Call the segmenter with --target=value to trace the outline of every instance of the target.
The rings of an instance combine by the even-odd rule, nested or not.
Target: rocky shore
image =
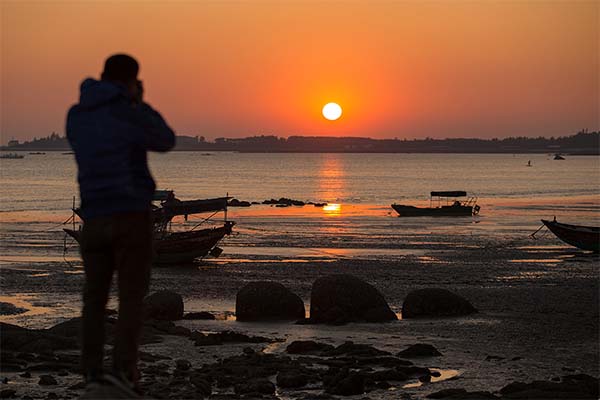
[[[377,398],[412,398],[409,393],[403,393],[403,385],[435,388],[443,380],[449,388],[433,391],[424,397],[435,399],[598,399],[598,379],[585,374],[567,374],[547,381],[515,382],[485,391],[468,391],[461,386],[461,381],[457,375],[443,376],[444,372],[432,367],[442,354],[431,345],[417,343],[395,354],[372,346],[348,341],[337,346],[311,341],[291,341],[282,352],[268,352],[269,345],[284,340],[274,337],[259,337],[228,331],[206,334],[176,325],[172,322],[150,320],[145,323],[143,346],[162,344],[162,352],[140,352],[142,386],[148,398],[165,399],[196,399],[200,398],[221,399],[257,398],[270,399],[327,399],[361,395],[360,399]],[[79,320],[74,319],[46,330],[31,330],[2,323],[2,360],[1,369],[3,380],[0,398],[44,399],[66,399],[80,397],[83,387],[79,373],[77,340]],[[191,355],[187,358],[175,358],[164,354],[175,343]],[[227,346],[233,355],[219,357],[222,346]],[[110,332],[114,319],[107,316],[107,331]]]
[[[279,283],[265,281],[248,284],[238,292],[236,307],[251,323],[233,322],[233,330],[207,330],[204,324],[219,323],[209,312],[186,312],[182,296],[170,291],[158,291],[146,299],[144,328],[140,355],[141,385],[147,397],[157,399],[322,399],[348,398],[367,399],[420,398],[443,399],[598,399],[598,379],[593,370],[590,375],[563,367],[564,373],[544,379],[517,380],[502,384],[490,382],[484,390],[473,388],[467,375],[461,373],[471,351],[477,352],[476,345],[469,349],[456,347],[451,341],[441,349],[430,343],[427,336],[389,336],[389,327],[416,318],[418,323],[436,324],[440,327],[471,322],[476,310],[468,300],[447,290],[432,288],[413,291],[407,295],[402,308],[409,320],[397,321],[381,292],[363,280],[349,275],[329,275],[314,281],[310,313],[305,319],[298,312],[300,298]],[[0,324],[1,374],[0,398],[41,399],[62,399],[77,398],[84,392],[79,367],[80,318],[74,318],[45,329],[29,329],[6,323]],[[510,357],[496,353],[487,355],[483,362],[490,364],[505,364],[504,368],[517,368],[526,354]],[[113,343],[116,312],[108,311],[105,320],[108,348]],[[378,337],[359,335],[353,328],[367,326],[382,332]],[[321,339],[301,338],[292,332],[297,329],[310,329]],[[271,334],[258,335],[249,332],[257,328],[273,330]],[[457,351],[465,353],[456,358]]]

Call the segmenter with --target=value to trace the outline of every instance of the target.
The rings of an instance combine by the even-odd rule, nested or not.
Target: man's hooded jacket
[[[85,219],[122,213],[149,210],[155,188],[155,184],[147,166],[147,151],[165,152],[174,147],[175,135],[159,113],[146,104],[134,104],[123,86],[112,82],[87,79],[81,83],[80,101],[68,111],[66,126],[66,134],[77,160],[81,203],[81,216]]]

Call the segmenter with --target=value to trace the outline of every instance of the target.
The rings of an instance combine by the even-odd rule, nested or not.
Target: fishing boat
[[[0,159],[23,159],[24,157],[24,155],[16,154],[18,153],[8,153],[6,154],[2,154],[0,155]]]
[[[566,243],[579,248],[583,250],[587,250],[596,252],[600,252],[600,227],[594,227],[566,224],[557,222],[555,217],[553,221],[545,220],[541,220],[544,225],[561,240]]]
[[[417,207],[409,205],[393,204],[390,206],[402,217],[431,216],[466,216],[477,215],[480,210],[480,206],[476,204],[478,199],[475,195],[462,200],[458,199],[462,197],[467,197],[467,192],[463,191],[432,191],[430,194],[430,207]]]
[[[217,257],[223,252],[217,245],[226,235],[230,235],[235,222],[227,220],[227,203],[230,197],[184,201],[177,199],[172,191],[160,190],[155,192],[154,199],[160,205],[153,205],[154,237],[154,264],[169,264],[190,263],[196,259],[205,257],[209,255]],[[208,217],[203,219],[200,223],[187,230],[174,230],[172,222],[175,217],[182,215],[187,222],[189,215],[211,213]],[[81,234],[81,225],[76,229],[75,216],[79,216],[79,210],[74,208],[73,221],[67,221],[73,223],[73,229],[62,229],[80,244]],[[210,221],[218,212],[223,212],[224,218],[223,223],[215,226],[204,228],[204,224]]]
[[[565,160],[565,159],[561,154],[557,153],[554,156],[554,160]]]

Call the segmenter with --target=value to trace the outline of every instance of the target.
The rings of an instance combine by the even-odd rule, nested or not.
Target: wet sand
[[[328,247],[332,241],[344,239],[343,225],[339,234],[318,246],[286,247],[273,244],[290,243],[289,239],[268,232],[253,246],[248,246],[243,236],[228,241],[222,258],[187,266],[154,269],[151,291],[168,288],[183,295],[186,312],[209,311],[219,316],[216,321],[179,321],[178,325],[204,332],[232,330],[249,334],[286,339],[283,343],[272,345],[251,345],[257,350],[279,353],[293,340],[308,339],[338,345],[349,339],[395,353],[416,342],[433,344],[444,356],[428,361],[428,366],[447,371],[454,379],[411,386],[418,382],[406,382],[386,390],[377,390],[368,394],[368,398],[396,398],[400,395],[417,399],[442,389],[461,387],[470,391],[481,390],[493,392],[514,381],[548,380],[557,376],[579,373],[599,376],[599,257],[563,245],[549,234],[535,240],[523,235],[516,237],[510,234],[473,236],[466,240],[466,234],[455,235],[456,227],[414,233],[413,237],[401,239],[403,244],[380,249],[363,245],[381,237],[361,237],[344,247]],[[377,287],[384,295],[395,312],[400,313],[402,302],[408,291],[426,287],[442,287],[464,296],[480,311],[476,315],[460,318],[404,320],[383,324],[350,324],[342,326],[295,325],[290,323],[238,323],[233,316],[236,291],[249,281],[272,280],[283,284],[303,298],[308,309],[312,281],[329,273],[346,273],[358,276]],[[5,258],[2,270],[2,301],[27,309],[27,313],[1,317],[2,321],[36,328],[47,327],[79,314],[83,275],[75,254],[71,265],[52,259],[30,262],[28,267]],[[231,355],[239,354],[245,345],[231,345],[197,348],[191,342],[175,337],[168,337],[164,343],[144,346],[144,351],[187,359],[197,366]],[[3,373],[10,379],[10,385],[33,396],[47,392],[34,381]],[[304,237],[303,244],[318,244],[322,234]],[[63,385],[77,381],[78,377],[72,375],[62,379]],[[280,393],[280,398],[295,398],[295,392]],[[116,307],[116,301],[113,296],[109,307]]]

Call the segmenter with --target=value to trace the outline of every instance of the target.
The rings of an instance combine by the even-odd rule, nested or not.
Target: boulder
[[[16,390],[12,389],[4,389],[0,390],[0,399],[5,399],[12,398],[16,397]]]
[[[354,276],[341,274],[326,276],[318,279],[314,282],[311,293],[310,320],[314,323],[328,323],[365,322],[385,322],[397,319],[396,314],[391,310],[382,294],[373,286]]]
[[[29,329],[10,324],[0,322],[0,348],[5,349],[10,349],[14,351],[18,351],[31,353],[44,354],[52,353],[56,350],[69,349],[73,349],[78,347],[76,339],[54,334],[44,329],[37,330],[33,329]]]
[[[28,311],[27,309],[19,307],[16,306],[11,303],[4,302],[0,302],[0,315],[15,315],[24,313]]]
[[[477,310],[466,299],[445,289],[437,288],[427,288],[413,291],[408,294],[403,302],[402,311],[402,318],[433,317],[462,316],[477,312]]]
[[[308,384],[309,380],[308,376],[301,372],[290,370],[292,371],[281,372],[277,375],[276,380],[278,386],[282,388],[299,388],[304,386]]]
[[[410,346],[406,349],[398,353],[399,357],[408,358],[431,357],[439,356],[443,355],[433,346],[428,344],[423,344],[419,343]]]
[[[297,340],[299,341],[294,341],[287,346],[286,352],[290,354],[311,354],[320,355],[323,353],[334,350],[334,346],[328,344],[316,342],[311,340],[303,341]]]
[[[48,327],[48,332],[56,335],[73,338],[77,338],[81,336],[82,322],[82,317],[76,317],[71,319],[61,322],[49,328]]]
[[[351,341],[347,341],[326,353],[327,356],[338,356],[342,355],[350,357],[370,357],[387,356],[392,355],[386,351],[380,350],[370,345],[364,344],[356,344]]]
[[[585,374],[563,376],[559,382],[545,381],[534,381],[530,383],[514,382],[507,385],[500,390],[500,394],[505,398],[534,399],[562,398],[577,399],[598,399],[599,391],[599,379]]]
[[[377,382],[384,381],[403,381],[408,379],[407,375],[395,369],[383,369],[385,370],[380,370],[366,374],[365,376]]]
[[[163,290],[154,293],[144,299],[144,310],[146,318],[153,318],[159,320],[164,320],[173,321],[182,319],[184,310],[183,298],[177,293],[167,290]]]
[[[236,298],[236,317],[238,321],[292,320],[305,318],[305,313],[304,304],[301,298],[290,291],[280,283],[264,281],[251,282],[238,291]]]
[[[279,340],[258,336],[249,336],[241,333],[230,331],[221,331],[223,332],[205,334],[201,332],[194,331],[190,335],[190,339],[194,341],[196,346],[222,345],[224,343],[271,343]]]
[[[466,389],[460,388],[448,388],[450,389],[445,389],[435,392],[432,393],[426,396],[426,398],[437,399],[444,399],[448,398],[457,397],[465,394],[468,393]]]
[[[428,368],[424,367],[420,367],[412,365],[408,366],[396,366],[396,370],[397,370],[409,376],[415,376],[419,377],[424,376],[428,376],[432,375],[432,373]]]
[[[192,312],[186,313],[183,317],[184,320],[214,320],[216,319],[215,315],[205,311],[201,311],[203,312]]]
[[[344,396],[359,395],[365,393],[365,380],[363,376],[357,372],[351,371],[347,368],[345,368],[338,370],[334,369],[327,372],[327,373],[324,377],[324,382],[325,392],[331,394]]]
[[[58,383],[55,378],[51,375],[41,375],[38,383],[39,385],[46,386],[57,385]]]
[[[47,329],[47,332],[51,334],[74,339],[79,340],[81,336],[82,324],[82,317],[75,317],[57,324]],[[115,330],[117,320],[114,318],[107,315],[105,318],[104,328],[107,342],[113,342]]]
[[[250,207],[251,205],[251,203],[247,201],[241,201],[235,198],[228,201],[228,206],[233,207]]]
[[[234,389],[236,394],[241,395],[271,395],[275,393],[275,386],[272,382],[265,378],[260,378],[252,380],[246,382],[235,385]]]

